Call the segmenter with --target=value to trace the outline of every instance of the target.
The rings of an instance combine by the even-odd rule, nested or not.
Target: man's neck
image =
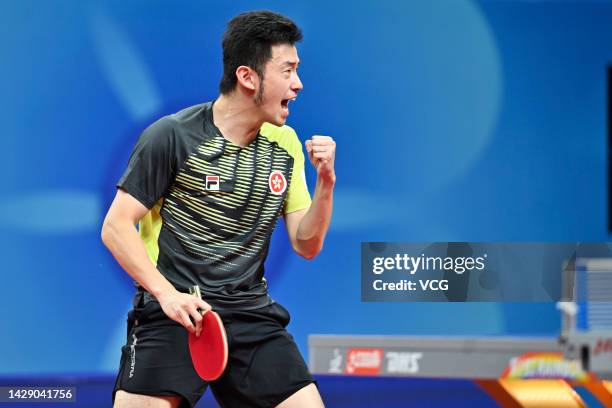
[[[241,95],[236,91],[228,95],[220,95],[213,105],[213,120],[215,125],[221,132],[224,138],[239,146],[244,147],[250,144],[257,136],[259,130],[263,122],[259,116],[257,107],[251,98]]]

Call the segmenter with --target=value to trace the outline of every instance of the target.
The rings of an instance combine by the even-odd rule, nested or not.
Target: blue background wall
[[[267,269],[272,295],[293,313],[290,328],[304,353],[308,333],[483,335],[556,335],[560,320],[553,304],[389,304],[360,302],[359,245],[361,241],[606,241],[606,66],[612,59],[612,3],[598,2],[353,1],[349,3],[318,0],[293,4],[285,2],[108,1],[6,2],[0,15],[0,72],[2,143],[0,210],[0,246],[2,253],[0,375],[60,373],[104,373],[116,370],[133,288],[129,279],[99,241],[99,228],[139,131],[160,116],[215,97],[221,71],[220,38],[227,21],[240,11],[267,8],[287,14],[301,26],[306,37],[299,47],[304,88],[288,120],[304,141],[313,134],[331,134],[338,142],[335,214],[323,254],[311,262],[291,254],[282,225],[275,235]],[[309,185],[314,187],[315,173],[308,168]]]

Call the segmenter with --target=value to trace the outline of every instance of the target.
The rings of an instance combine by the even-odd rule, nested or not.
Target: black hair
[[[223,57],[223,75],[219,86],[220,94],[229,94],[236,88],[237,80],[235,72],[238,67],[242,65],[248,66],[254,70],[263,82],[265,64],[272,56],[271,46],[279,44],[288,44],[292,45],[302,40],[302,32],[293,21],[282,15],[269,11],[255,11],[240,14],[232,19],[228,24],[222,39]]]

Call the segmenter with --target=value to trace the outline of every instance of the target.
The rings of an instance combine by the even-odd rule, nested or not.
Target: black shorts
[[[194,407],[209,385],[220,407],[274,407],[300,389],[314,381],[292,337],[285,329],[290,319],[288,311],[277,302],[259,309],[244,311],[217,311],[224,322],[228,340],[229,356],[226,370],[219,379],[209,383],[202,380],[195,371],[190,357],[188,343],[188,331],[165,315],[158,302],[150,301],[143,305],[137,294],[136,306],[128,315],[128,333],[127,344],[123,346],[120,366],[113,393],[113,401],[117,390],[124,390],[131,393],[158,396],[183,396],[181,407]]]

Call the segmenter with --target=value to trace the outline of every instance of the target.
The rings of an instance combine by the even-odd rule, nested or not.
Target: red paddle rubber
[[[218,314],[213,311],[209,311],[203,315],[202,330],[200,337],[196,337],[195,334],[189,333],[189,347],[192,360],[195,369],[198,375],[205,381],[211,381],[215,380],[221,376],[227,364],[228,354],[228,350],[226,334],[222,321]]]

